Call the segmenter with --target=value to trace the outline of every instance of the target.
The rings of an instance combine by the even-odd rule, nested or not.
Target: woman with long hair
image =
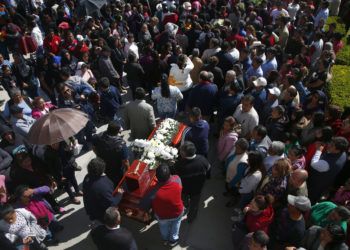
[[[244,177],[241,181],[239,189],[239,192],[241,196],[239,203],[239,207],[242,209],[251,201],[258,186],[260,182],[265,174],[265,169],[263,163],[263,158],[261,154],[257,151],[253,151],[248,154],[248,163],[249,167],[245,170]]]
[[[156,88],[152,91],[152,99],[156,101],[157,105],[157,108],[159,116],[163,119],[168,118],[174,118],[176,114],[177,110],[177,102],[183,99],[183,95],[177,87],[169,85],[167,81],[168,79],[167,75],[163,74],[161,79],[160,86]]]

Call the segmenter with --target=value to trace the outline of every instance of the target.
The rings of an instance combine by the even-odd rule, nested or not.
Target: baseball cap
[[[190,2],[184,2],[183,4],[183,8],[188,11],[190,11],[192,7]]]
[[[280,96],[281,92],[279,88],[277,87],[272,87],[274,88],[270,88],[268,89],[269,93],[278,97]]]
[[[61,29],[66,30],[70,29],[70,26],[68,22],[62,22],[57,26]]]
[[[298,196],[288,195],[287,199],[289,204],[295,207],[301,211],[305,212],[311,209],[311,203],[308,197],[304,196]]]
[[[267,85],[267,81],[264,77],[260,77],[254,81],[253,82],[254,86],[258,87],[265,86]]]
[[[82,42],[84,39],[82,35],[77,35],[77,37],[76,37],[78,42]]]
[[[22,108],[17,105],[12,105],[10,108],[10,112],[11,114],[15,114],[22,113],[23,109],[24,108]]]

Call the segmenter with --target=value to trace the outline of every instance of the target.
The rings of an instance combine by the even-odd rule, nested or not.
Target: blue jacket
[[[101,114],[105,116],[109,117],[113,119],[114,116],[118,110],[120,106],[123,103],[122,98],[117,88],[111,85],[107,91],[99,91],[100,97],[100,102]]]
[[[91,220],[99,220],[103,223],[103,219],[106,209],[111,206],[115,206],[119,203],[121,199],[121,195],[113,196],[114,186],[111,180],[107,176],[93,177],[92,178],[89,174],[85,176],[83,183],[83,193],[84,193],[83,197],[84,205],[86,212]]]
[[[208,153],[209,147],[208,137],[209,131],[209,125],[207,121],[203,120],[199,120],[191,124],[190,125],[188,129],[185,133],[185,140],[190,141],[194,143],[198,154],[205,155],[205,157]]]
[[[206,82],[204,83],[200,83],[193,88],[188,99],[188,105],[190,108],[197,107],[201,109],[202,115],[210,116],[213,112],[213,106],[215,105],[216,99],[216,95],[218,91],[218,89],[216,85],[212,83]]]

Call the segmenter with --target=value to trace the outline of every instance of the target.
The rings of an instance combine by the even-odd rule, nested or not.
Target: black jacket
[[[210,168],[210,164],[205,157],[200,155],[196,155],[195,159],[181,159],[177,162],[173,171],[176,174],[181,178],[183,188],[183,192],[187,194],[200,194],[206,179],[206,173]]]
[[[91,220],[98,220],[102,222],[106,209],[111,206],[116,206],[120,202],[121,196],[119,195],[113,196],[114,186],[111,180],[107,176],[93,177],[92,178],[89,174],[85,176],[83,183],[83,193],[84,193],[83,197],[84,205],[86,212],[89,216]]]
[[[135,241],[132,235],[128,230],[124,228],[112,229],[107,228],[105,225],[101,225],[91,231],[91,234],[93,241],[97,247],[98,250],[136,250],[138,249]]]

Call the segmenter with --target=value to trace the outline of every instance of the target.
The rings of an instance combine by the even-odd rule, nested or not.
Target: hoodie
[[[260,230],[264,231],[267,235],[269,232],[269,226],[272,222],[274,218],[274,211],[271,205],[259,213],[249,212],[246,215],[244,220],[249,232],[255,232],[259,230]]]
[[[208,138],[209,132],[209,125],[207,121],[203,120],[199,120],[195,122],[190,124],[189,128],[186,129],[185,134],[185,140],[190,141],[194,143],[197,150],[197,153],[205,156],[208,154],[209,146]]]

